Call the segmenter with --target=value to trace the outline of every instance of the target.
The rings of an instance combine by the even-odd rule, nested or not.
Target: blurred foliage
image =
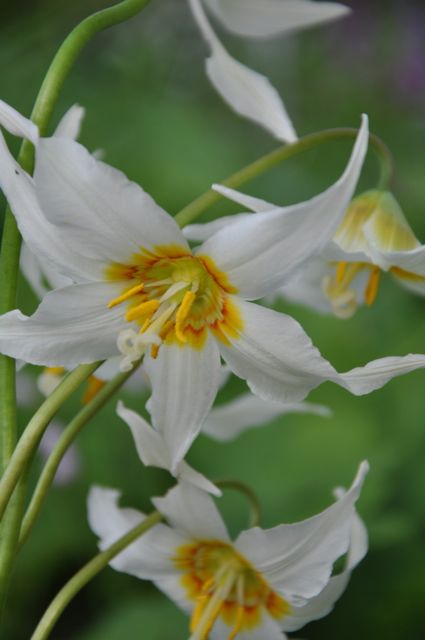
[[[424,628],[425,570],[425,490],[424,371],[398,379],[371,396],[356,398],[328,383],[311,395],[311,400],[332,406],[333,418],[287,416],[224,445],[200,437],[188,455],[191,463],[211,477],[237,477],[253,486],[262,500],[265,526],[306,517],[329,504],[332,487],[350,482],[360,460],[368,458],[372,468],[359,506],[370,530],[371,552],[354,574],[349,588],[332,615],[303,629],[301,635],[312,640],[374,638],[421,640]],[[86,49],[65,86],[54,120],[76,101],[88,108],[82,140],[90,149],[103,148],[107,160],[141,184],[172,214],[208,187],[275,146],[267,134],[229,112],[209,86],[203,74],[202,59],[206,52],[183,0],[153,0],[140,17],[99,36]],[[225,37],[230,49],[248,64],[269,75],[282,94],[300,134],[335,126],[357,126],[361,111],[369,112],[372,130],[384,138],[396,157],[398,172],[395,191],[419,238],[425,239],[423,162],[425,85],[424,58],[425,13],[422,2],[373,3],[350,0],[355,13],[342,23],[268,43],[248,43]],[[27,639],[40,615],[63,582],[96,552],[95,539],[86,522],[85,499],[91,483],[120,487],[126,503],[149,511],[149,496],[162,494],[171,483],[166,473],[141,467],[127,429],[115,415],[113,401],[85,429],[76,443],[81,457],[81,473],[70,486],[54,488],[33,534],[17,562],[7,612],[7,640]],[[299,307],[279,303],[279,309],[293,314],[336,367],[343,371],[376,357],[424,351],[423,324],[425,302],[401,290],[388,278],[384,282],[375,305],[347,321],[319,316]],[[76,598],[58,624],[51,638],[89,640],[143,637],[156,640],[187,637],[187,620],[179,611],[149,584],[107,569]],[[75,0],[71,2],[1,2],[3,19],[0,27],[1,97],[28,115],[48,63],[63,37],[79,19],[105,4],[99,0]],[[336,143],[294,159],[248,186],[246,190],[273,201],[287,203],[309,197],[332,182],[341,170],[350,146]],[[246,508],[242,499],[230,492],[222,499],[222,509],[233,533],[246,525]],[[363,188],[373,187],[377,169],[371,158],[361,179]],[[23,282],[20,291],[21,308],[30,312],[37,303]],[[122,395],[132,408],[142,410],[146,394],[126,392]],[[77,397],[63,408],[60,417],[64,423],[79,409]],[[223,204],[208,213],[210,217],[233,209]],[[20,420],[25,425],[31,410],[22,406]],[[34,483],[41,461],[36,460],[30,485]],[[231,394],[242,384],[235,381]]]

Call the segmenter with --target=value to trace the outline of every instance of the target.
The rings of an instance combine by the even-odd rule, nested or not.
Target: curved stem
[[[261,506],[258,498],[254,491],[249,486],[242,482],[237,480],[220,480],[214,483],[219,487],[232,489],[241,493],[246,497],[250,505],[250,515],[249,526],[254,527],[259,525],[261,517]]]
[[[358,129],[343,128],[326,130],[306,136],[295,143],[281,147],[262,157],[219,183],[230,188],[237,188],[249,181],[261,175],[281,163],[290,158],[324,143],[336,140],[355,139],[358,133]],[[180,227],[189,224],[208,208],[224,197],[213,190],[209,190],[197,198],[178,213],[175,218]],[[370,134],[369,141],[380,162],[380,172],[378,187],[382,189],[391,184],[394,174],[394,163],[391,153],[383,141],[374,134]]]
[[[45,640],[49,635],[54,626],[61,614],[69,603],[79,591],[109,563],[119,553],[152,527],[161,521],[162,516],[159,512],[155,511],[148,516],[144,521],[132,529],[104,551],[98,554],[70,579],[59,592],[49,606],[40,621],[30,640]]]
[[[106,384],[94,397],[75,417],[69,424],[63,432],[49,456],[41,474],[28,507],[22,524],[21,533],[19,540],[19,550],[27,539],[38,516],[41,510],[60,463],[68,449],[75,439],[77,435],[98,410],[102,408],[111,397],[127,380],[134,372],[138,365],[136,365],[131,371],[119,374]]]
[[[37,410],[28,424],[21,437],[0,482],[0,518],[2,517],[14,489],[20,477],[24,471],[42,436],[50,421],[67,398],[102,364],[98,362],[93,364],[80,366],[66,376],[61,383]]]

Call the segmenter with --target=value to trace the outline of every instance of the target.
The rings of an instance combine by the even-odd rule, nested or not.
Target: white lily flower
[[[146,353],[144,364],[152,385],[152,416],[173,454],[173,468],[182,460],[212,406],[220,379],[220,355],[236,375],[246,380],[251,390],[262,398],[297,403],[322,382],[330,380],[357,394],[369,393],[395,376],[425,366],[424,355],[379,359],[361,367],[340,375],[313,345],[299,324],[288,316],[249,302],[275,291],[309,258],[320,253],[332,238],[351,199],[365,155],[368,137],[367,120],[365,116],[350,159],[340,179],[329,189],[309,201],[290,207],[274,208],[259,215],[240,219],[214,235],[192,252],[175,221],[138,186],[120,172],[92,157],[78,142],[60,137],[42,138],[37,143],[34,179],[27,175],[12,157],[1,135],[0,140],[0,184],[12,208],[22,234],[30,249],[76,283],[47,293],[34,315],[27,317],[16,309],[0,317],[0,352],[31,363],[68,368],[124,354],[123,369]]]
[[[281,292],[285,297],[325,312],[332,312],[340,318],[350,318],[361,304],[372,305],[376,298],[382,273],[390,273],[396,281],[409,290],[420,295],[425,295],[425,247],[419,243],[393,194],[384,191],[372,190],[357,196],[349,206],[345,216],[332,241],[312,263],[302,270],[297,278],[283,287]]]
[[[222,639],[275,640],[287,638],[283,632],[295,630],[329,612],[347,584],[350,572],[366,553],[367,541],[364,528],[356,514],[354,505],[359,496],[368,465],[363,462],[349,491],[339,495],[336,502],[320,514],[295,524],[283,524],[267,530],[257,527],[244,531],[232,542],[212,498],[204,492],[186,483],[181,483],[169,491],[165,497],[152,500],[171,526],[158,524],[111,561],[111,567],[143,579],[150,579],[180,607],[191,615],[190,640]],[[118,507],[120,493],[113,490],[96,487],[91,490],[88,501],[88,514],[90,526],[99,537],[99,548],[104,549],[145,518],[144,513]],[[347,561],[342,574],[331,577],[333,565],[337,559],[347,553]]]
[[[192,467],[182,459],[174,469],[173,466],[172,452],[169,451],[167,443],[161,433],[147,422],[144,418],[137,413],[129,409],[119,400],[117,407],[117,413],[128,426],[132,434],[138,455],[145,466],[152,466],[167,470],[177,479],[190,483],[203,490],[218,496],[221,495],[221,491],[203,475],[192,468]]]
[[[250,69],[231,57],[215,34],[204,12],[201,0],[189,0],[190,7],[203,36],[211,51],[211,55],[206,62],[206,72],[212,84],[224,100],[239,114],[255,122],[266,129],[278,139],[284,142],[295,142],[297,136],[288,114],[278,93],[266,77]],[[208,8],[224,27],[237,35],[264,38],[315,25],[336,19],[348,13],[350,9],[338,3],[316,2],[305,0],[204,0]]]

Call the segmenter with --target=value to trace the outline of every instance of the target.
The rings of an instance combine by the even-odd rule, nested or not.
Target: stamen
[[[347,262],[339,262],[336,271],[335,278],[335,282],[337,285],[342,283],[346,270],[347,266]]]
[[[165,301],[173,296],[181,290],[188,287],[190,283],[186,282],[176,282],[170,287],[169,288],[160,299],[161,303]]]
[[[371,273],[366,286],[365,293],[365,301],[367,306],[371,306],[374,302],[376,298],[378,292],[380,277],[381,272],[379,267],[374,267]]]
[[[149,300],[142,303],[131,309],[126,313],[125,317],[127,321],[132,321],[147,315],[152,316],[159,307],[159,302],[156,300]]]
[[[156,359],[158,355],[160,345],[156,344],[152,344],[151,349],[151,357],[154,359]]]
[[[111,300],[108,304],[108,308],[110,309],[124,302],[130,298],[134,295],[141,292],[144,288],[144,283],[140,283],[142,284],[137,285],[125,292],[121,295]]]
[[[214,591],[199,617],[198,623],[194,629],[189,640],[206,640],[212,629],[235,582],[236,576],[235,572],[230,570],[224,581]],[[228,566],[224,566],[217,572],[214,581],[217,586],[218,580],[218,573],[222,574],[224,569],[228,569]]]
[[[160,306],[157,313],[156,313],[151,320],[144,323],[139,333],[144,334],[149,328],[149,333],[159,333],[163,326],[169,318],[174,312],[178,304],[176,303],[171,304],[162,311]],[[158,313],[160,311],[162,313]]]
[[[82,399],[82,403],[85,405],[89,403],[103,387],[106,382],[100,379],[95,376],[90,376],[88,382],[87,387]]]
[[[194,301],[196,297],[195,293],[191,291],[185,292],[185,294],[182,302],[176,314],[176,318],[175,331],[176,335],[181,342],[187,342],[187,338],[185,336],[183,332],[183,325],[189,313]]]
[[[44,372],[55,376],[60,376],[64,374],[65,373],[65,369],[62,367],[45,367],[44,370]]]
[[[244,579],[243,575],[240,575],[237,582],[237,597],[238,607],[237,607],[235,623],[228,637],[228,640],[235,640],[237,634],[241,631],[245,609],[244,608]]]

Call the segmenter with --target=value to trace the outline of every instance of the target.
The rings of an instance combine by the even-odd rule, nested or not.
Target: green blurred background
[[[332,615],[294,634],[311,640],[368,638],[423,640],[425,624],[425,470],[424,391],[424,371],[395,380],[371,396],[356,398],[328,383],[311,394],[311,400],[331,406],[334,417],[287,416],[224,445],[199,437],[189,455],[190,462],[212,478],[233,477],[254,486],[263,504],[263,526],[304,518],[329,504],[332,487],[350,482],[360,461],[366,457],[372,466],[359,507],[369,529],[371,548]],[[122,169],[172,214],[216,182],[277,145],[266,133],[230,112],[209,86],[203,72],[204,45],[183,0],[154,0],[138,18],[98,36],[83,53],[65,86],[54,119],[76,101],[88,109],[81,141],[91,149],[103,148],[106,161]],[[244,62],[269,75],[282,94],[299,134],[336,126],[358,126],[361,112],[369,113],[372,131],[383,137],[395,155],[397,166],[396,194],[419,238],[425,238],[424,200],[425,80],[425,8],[423,2],[375,2],[348,0],[355,13],[344,21],[291,37],[257,44],[223,36],[230,50]],[[7,640],[28,639],[37,620],[60,586],[96,552],[96,542],[86,523],[85,498],[92,483],[123,488],[125,503],[149,510],[149,496],[162,494],[171,483],[166,473],[141,467],[127,428],[115,415],[113,401],[86,428],[77,441],[79,473],[70,483],[53,489],[33,535],[16,563],[7,613]],[[51,637],[59,640],[186,639],[187,619],[154,587],[108,568],[80,593],[62,617]],[[424,351],[423,326],[424,300],[403,292],[388,278],[383,282],[376,304],[348,321],[319,316],[300,307],[280,303],[279,308],[293,314],[336,367],[342,371],[377,357]],[[98,0],[0,2],[0,97],[28,115],[49,61],[68,30],[91,11],[107,4]],[[249,185],[246,190],[272,201],[287,203],[310,197],[337,179],[350,148],[343,142],[325,146],[291,161]],[[36,370],[29,370],[21,385],[22,403],[20,422],[23,427],[41,398],[35,388]],[[228,493],[221,504],[233,533],[245,526],[247,515],[243,498]],[[360,187],[373,188],[377,172],[373,156],[367,163]],[[37,302],[23,282],[20,291],[22,309],[31,312]],[[122,394],[130,407],[142,410],[146,395],[129,391]],[[59,418],[65,424],[79,408],[78,397],[64,407]],[[237,380],[221,395],[230,397],[244,387]],[[231,210],[224,203],[211,212],[211,216]],[[32,482],[42,464],[35,460]]]

